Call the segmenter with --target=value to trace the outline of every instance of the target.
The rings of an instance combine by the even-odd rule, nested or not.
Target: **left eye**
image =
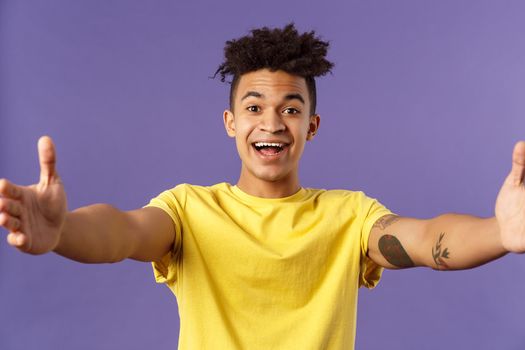
[[[283,112],[287,114],[296,114],[300,112],[296,109],[291,107],[287,108],[283,111]]]

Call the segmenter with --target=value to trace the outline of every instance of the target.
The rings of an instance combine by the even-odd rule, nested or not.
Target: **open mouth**
[[[269,142],[255,142],[252,144],[258,153],[259,153],[266,156],[273,156],[278,154],[282,152],[282,151],[289,145],[285,143]]]

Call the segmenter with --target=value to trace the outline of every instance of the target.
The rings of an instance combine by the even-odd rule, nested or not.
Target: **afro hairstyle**
[[[334,64],[326,59],[327,50],[330,42],[320,40],[313,31],[299,34],[293,23],[287,25],[282,29],[278,28],[272,29],[266,27],[251,30],[251,34],[234,40],[227,41],[224,50],[225,61],[218,68],[214,76],[220,75],[221,81],[225,82],[227,76],[232,76],[230,91],[230,109],[233,109],[235,92],[240,78],[243,74],[266,68],[272,71],[282,70],[290,74],[305,78],[311,104],[310,115],[315,114],[316,106],[316,92],[315,77],[322,76],[330,72]]]

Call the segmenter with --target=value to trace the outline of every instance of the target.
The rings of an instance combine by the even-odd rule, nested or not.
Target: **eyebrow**
[[[299,100],[302,104],[306,104],[305,103],[304,99],[301,94],[297,93],[292,93],[294,94],[289,94],[285,96],[285,100],[295,100],[293,99]]]
[[[285,96],[284,99],[288,101],[291,100],[298,100],[303,104],[305,104],[305,101],[301,94],[297,93],[293,93]],[[249,97],[263,98],[266,97],[262,94],[256,91],[248,91],[241,99],[241,101]]]
[[[241,101],[251,96],[254,97],[260,98],[264,98],[264,95],[258,92],[254,91],[248,91],[241,99]]]

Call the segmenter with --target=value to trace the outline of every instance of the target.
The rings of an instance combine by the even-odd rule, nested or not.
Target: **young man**
[[[65,191],[55,168],[55,150],[50,137],[40,138],[38,145],[41,173],[39,184],[24,188],[0,179],[0,224],[8,229],[7,243],[26,253],[41,254],[52,251],[74,260],[91,263],[116,262],[128,258],[152,262],[157,281],[168,285],[178,298],[181,326],[179,348],[186,349],[349,349],[354,345],[357,290],[359,286],[373,287],[379,280],[382,267],[394,269],[421,266],[442,270],[471,268],[499,257],[510,251],[522,253],[525,249],[525,142],[518,142],[514,148],[512,170],[502,187],[496,203],[496,217],[484,219],[463,215],[446,214],[427,221],[397,216],[361,192],[302,189],[298,176],[299,162],[306,142],[313,139],[320,125],[320,117],[315,112],[315,77],[326,74],[333,65],[325,59],[328,44],[310,33],[300,34],[290,25],[282,29],[252,30],[252,35],[228,42],[225,50],[226,60],[218,69],[223,81],[228,74],[233,76],[229,109],[224,112],[224,123],[227,134],[235,139],[242,166],[238,183],[234,186],[224,183],[208,187],[183,184],[162,193],[143,208],[127,212],[100,203],[68,212]]]

